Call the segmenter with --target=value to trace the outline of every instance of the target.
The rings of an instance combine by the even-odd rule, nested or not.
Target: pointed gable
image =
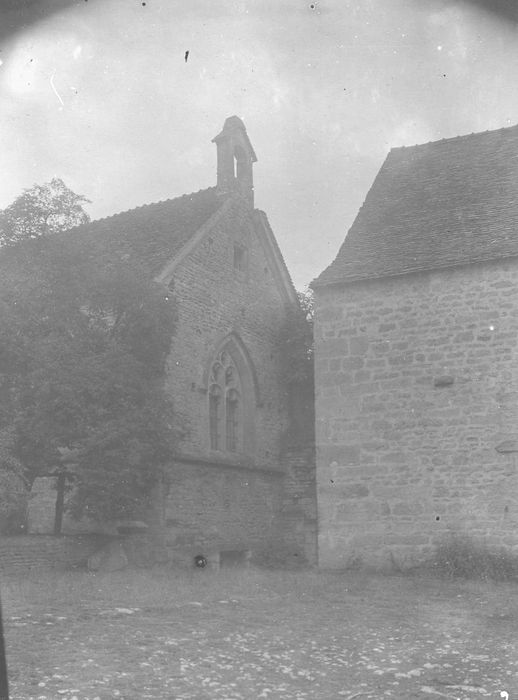
[[[391,149],[335,260],[313,283],[314,287],[396,275],[518,256],[518,125],[514,127],[453,138],[411,147]]]

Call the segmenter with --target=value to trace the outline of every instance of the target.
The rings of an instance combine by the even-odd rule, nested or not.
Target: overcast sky
[[[221,130],[225,117],[235,114],[243,119],[259,159],[255,167],[256,206],[266,211],[297,288],[303,288],[332,261],[389,149],[518,123],[518,31],[515,23],[484,11],[482,4],[445,0],[193,0],[72,0],[68,9],[64,0],[39,0],[37,17],[27,8],[25,26],[20,25],[20,11],[10,33],[0,40],[0,209],[8,204],[26,187],[60,176],[69,187],[93,200],[88,210],[93,219],[216,184],[216,151],[211,139]]]

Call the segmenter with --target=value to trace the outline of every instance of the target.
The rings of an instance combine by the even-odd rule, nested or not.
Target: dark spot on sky
[[[185,55],[184,57],[186,63],[188,60],[189,54],[189,50],[188,50],[186,52],[185,50]]]
[[[493,13],[500,17],[503,21],[510,21],[514,23],[518,23],[518,5],[515,0],[467,0],[468,3],[481,7],[484,10],[489,13]]]
[[[435,520],[438,521],[440,520],[440,516],[436,516]]]
[[[314,10],[316,6],[313,2],[311,5],[310,3],[310,9]]]

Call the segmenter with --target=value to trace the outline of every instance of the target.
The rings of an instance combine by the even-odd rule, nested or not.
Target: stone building
[[[316,558],[316,508],[314,496],[314,467],[312,450],[292,450],[286,440],[289,426],[288,403],[281,375],[279,334],[287,309],[297,303],[296,293],[265,213],[254,208],[253,164],[257,159],[242,121],[236,116],[226,119],[222,132],[214,138],[217,150],[217,186],[196,193],[142,207],[82,226],[82,236],[89,236],[95,246],[101,240],[104,257],[112,255],[146,264],[159,283],[174,290],[179,314],[165,381],[185,433],[174,464],[170,465],[170,486],[159,498],[152,523],[173,558],[189,558],[200,553],[217,560],[219,556],[239,559],[272,557],[310,562]]]
[[[494,548],[518,549],[518,126],[390,151],[334,262],[313,282],[316,298],[316,389],[319,562],[322,567],[345,567],[361,563],[379,567],[403,568],[429,558],[437,544],[456,534]]]

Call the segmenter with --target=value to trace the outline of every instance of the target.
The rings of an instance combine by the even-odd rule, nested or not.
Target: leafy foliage
[[[25,526],[27,502],[27,486],[24,476],[23,464],[13,455],[12,449],[14,444],[14,432],[12,428],[4,428],[0,433],[0,532],[6,534],[15,534],[23,532]]]
[[[285,436],[287,444],[293,443],[300,446],[301,442],[311,443],[314,439],[314,372],[313,349],[313,294],[309,291],[298,293],[298,305],[291,306],[287,310],[283,326],[280,331],[280,338],[282,375],[290,420],[289,426]]]
[[[77,231],[23,242],[5,249],[1,258],[0,305],[0,426],[10,426],[14,432],[12,453],[24,466],[26,479],[30,482],[38,475],[52,473],[59,467],[62,448],[72,449],[77,456],[74,513],[78,516],[84,512],[98,520],[137,515],[144,506],[164,465],[171,457],[176,437],[172,406],[162,387],[162,381],[175,323],[175,304],[169,293],[153,283],[147,270],[124,260],[104,262],[89,256],[88,246]]]
[[[6,245],[66,230],[89,221],[89,217],[82,206],[90,201],[83,196],[76,194],[66,186],[60,178],[53,178],[50,182],[27,189],[10,205],[0,213],[0,245]]]
[[[280,334],[280,341],[282,349],[283,377],[288,386],[303,385],[313,388],[313,315],[314,311],[313,296],[309,289],[304,292],[298,292],[298,306],[290,307],[287,311],[286,319]]]

